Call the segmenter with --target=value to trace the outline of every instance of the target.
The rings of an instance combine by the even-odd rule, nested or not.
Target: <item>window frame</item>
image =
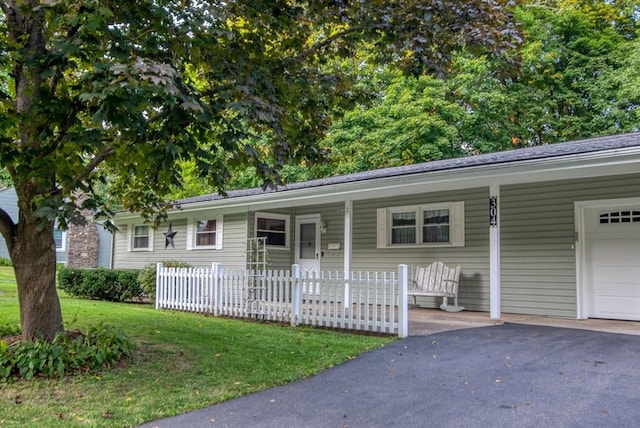
[[[291,247],[290,242],[291,233],[290,229],[291,221],[291,216],[287,214],[272,213],[264,212],[254,212],[254,225],[253,236],[257,238],[259,229],[258,228],[258,220],[261,218],[273,220],[284,220],[284,228],[285,244],[284,246],[278,245],[269,245],[267,242],[267,248],[275,250],[290,250]]]
[[[418,208],[414,206],[410,207],[392,207],[388,208],[388,215],[389,221],[387,226],[388,230],[388,239],[387,241],[389,246],[400,246],[405,245],[414,246],[419,239],[418,232],[418,228],[420,216],[420,212]],[[411,230],[412,228],[414,232],[414,243],[403,243],[393,244],[393,230]],[[404,214],[406,213],[413,213],[414,217],[414,222],[413,227],[409,226],[393,226],[393,214]]]
[[[378,223],[377,232],[378,236],[377,243],[377,248],[390,248],[461,247],[465,246],[464,239],[465,216],[464,215],[464,202],[446,202],[379,208],[377,218]],[[449,229],[449,240],[445,242],[424,242],[423,235],[425,227],[435,227],[439,226],[438,224],[430,225],[424,223],[424,213],[428,211],[439,211],[448,209],[449,219],[448,223],[442,223],[447,225]],[[415,218],[414,233],[414,242],[408,243],[392,243],[393,239],[393,230],[407,227],[393,226],[393,214],[397,213],[413,213]]]
[[[54,235],[57,231],[61,233],[61,245],[59,248],[56,244],[55,249],[57,253],[61,253],[66,252],[67,242],[67,231],[63,230],[61,230],[56,227],[54,230]],[[55,234],[54,236],[54,245],[55,243]]]
[[[131,251],[136,252],[153,251],[154,230],[150,225],[141,223],[133,223],[129,225],[128,232],[128,250]],[[138,227],[146,227],[148,232],[147,236],[148,240],[148,244],[147,247],[135,247],[135,239],[143,235],[135,235],[135,229]]]
[[[221,250],[223,247],[223,230],[224,228],[222,215],[201,215],[197,216],[189,217],[187,221],[187,233],[186,246],[188,251],[199,250]],[[210,221],[212,220],[216,222],[215,237],[215,245],[197,245],[198,231],[198,223],[204,221]]]

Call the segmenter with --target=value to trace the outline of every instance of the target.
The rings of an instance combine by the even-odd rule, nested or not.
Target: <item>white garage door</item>
[[[586,283],[587,317],[632,320],[640,320],[640,206],[625,207],[589,209],[586,213],[586,256],[588,277]]]

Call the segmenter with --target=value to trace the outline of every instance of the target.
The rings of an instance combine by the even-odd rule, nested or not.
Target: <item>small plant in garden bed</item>
[[[99,369],[112,366],[123,358],[131,355],[136,344],[123,333],[101,323],[89,329],[86,334],[78,331],[60,333],[51,343],[41,339],[32,342],[20,340],[19,329],[12,326],[0,326],[0,379],[7,380],[20,378],[31,379],[37,376],[52,378],[57,377],[61,378],[68,374]]]

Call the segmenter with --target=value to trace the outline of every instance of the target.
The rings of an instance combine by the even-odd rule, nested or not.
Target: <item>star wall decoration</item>
[[[172,230],[172,225],[170,222],[168,230],[165,234],[164,232],[165,240],[165,249],[170,245],[175,249],[174,241],[174,237],[178,233]]]

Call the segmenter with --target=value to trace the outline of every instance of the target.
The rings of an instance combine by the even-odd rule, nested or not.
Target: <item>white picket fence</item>
[[[398,265],[398,272],[353,272],[346,276],[340,272],[329,272],[311,273],[301,272],[299,265],[293,265],[291,271],[266,271],[257,273],[241,270],[227,270],[215,262],[211,268],[165,268],[160,262],[157,267],[156,288],[156,309],[168,309],[212,314],[218,316],[259,319],[269,321],[288,322],[294,325],[306,325],[392,334],[404,337],[408,335],[407,265]]]

